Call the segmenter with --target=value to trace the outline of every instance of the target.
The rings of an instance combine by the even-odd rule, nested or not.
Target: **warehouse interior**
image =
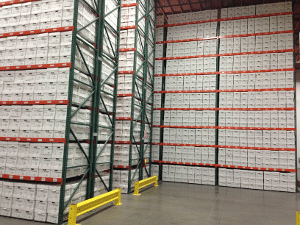
[[[130,224],[138,222],[145,224],[295,224],[295,212],[299,210],[300,203],[298,198],[299,162],[297,143],[299,138],[296,131],[300,115],[297,110],[300,84],[299,63],[300,1],[267,0],[14,0],[0,0],[0,209],[0,224],[67,224],[72,206],[114,190],[120,190],[122,205],[106,205],[76,218],[79,224]],[[158,187],[151,187],[139,192],[141,196],[132,196],[136,183],[154,176],[159,180]]]

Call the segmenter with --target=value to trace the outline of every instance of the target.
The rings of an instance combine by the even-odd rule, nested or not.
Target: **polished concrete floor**
[[[159,183],[159,187],[146,190],[139,197],[131,195],[122,195],[122,206],[105,207],[98,212],[94,212],[76,222],[82,225],[92,225],[96,224],[103,225],[130,225],[134,224],[145,225],[225,225],[295,225],[295,211],[300,209],[300,201],[299,194],[278,192],[253,190],[188,184],[163,182]],[[0,217],[0,225],[46,225],[43,223],[20,220],[4,217]]]

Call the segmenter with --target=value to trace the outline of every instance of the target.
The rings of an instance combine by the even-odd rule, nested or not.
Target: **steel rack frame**
[[[148,73],[152,83],[150,89],[151,87],[151,103],[152,101],[151,110],[151,120],[149,128],[150,128],[150,133],[149,142],[144,151],[145,152],[147,151],[147,147],[150,146],[149,153],[149,170],[147,174],[147,169],[146,170],[147,175],[150,177],[152,176],[152,146],[153,126],[153,118],[154,98],[154,90],[155,68],[155,56],[156,36],[156,22],[157,6],[155,2],[153,7],[151,4],[151,0],[150,2],[149,19],[149,29],[150,33],[149,38],[150,36],[153,42],[152,44],[150,40],[150,43],[153,49],[150,53],[148,57],[149,62],[147,66],[151,68],[150,69]],[[152,18],[151,17],[150,13],[153,12],[154,10],[154,19]],[[152,61],[152,65],[151,62],[151,57],[153,58]]]
[[[132,188],[131,186],[137,172],[140,166],[139,167],[140,160],[138,160],[138,166],[132,165],[132,157],[133,145],[135,145],[140,157],[140,146],[139,142],[135,140],[134,133],[134,128],[140,126],[141,129],[141,125],[138,125],[139,118],[141,118],[141,112],[136,118],[135,113],[135,106],[141,106],[135,103],[139,101],[139,98],[142,102],[142,97],[139,89],[137,81],[142,79],[138,78],[138,74],[141,70],[144,72],[143,68],[144,66],[144,61],[141,66],[138,66],[137,60],[140,58],[145,59],[144,50],[145,46],[143,45],[144,33],[145,33],[140,25],[140,21],[142,21],[146,16],[146,14],[143,14],[139,17],[140,8],[143,8],[146,12],[146,6],[141,0],[137,0],[135,20],[135,35],[134,50],[135,48],[134,55],[133,69],[132,80],[132,90],[131,111],[130,134],[129,146],[128,179],[128,193],[130,193]],[[140,53],[138,47],[138,43],[140,43],[143,51],[143,53]],[[133,176],[132,175],[133,166],[135,169]],[[137,89],[137,94],[136,92]]]
[[[73,26],[71,56],[71,66],[69,78],[69,84],[68,97],[69,103],[67,108],[67,112],[65,138],[66,139],[64,148],[62,174],[59,207],[58,224],[61,225],[68,213],[64,213],[65,209],[67,208],[83,180],[87,177],[86,200],[94,196],[94,192],[95,176],[99,174],[95,167],[97,158],[96,155],[97,149],[97,145],[99,113],[99,103],[102,98],[101,86],[112,76],[117,77],[119,41],[118,41],[114,50],[115,54],[113,59],[107,59],[103,49],[103,43],[105,32],[109,29],[114,32],[118,40],[119,40],[120,22],[120,12],[118,12],[118,22],[116,31],[106,23],[105,17],[112,12],[105,13],[105,0],[92,1],[80,0],[74,0]],[[78,167],[86,167],[85,172],[78,178],[79,182],[67,201],[65,201],[65,189],[67,181],[67,170],[74,167],[67,167],[69,148],[70,136],[72,136],[85,157],[87,161],[87,165],[77,166]],[[73,104],[73,92],[75,81],[92,89],[91,93],[79,105]],[[91,120],[89,124],[71,122],[74,116],[81,108],[86,108],[85,103],[92,100],[91,115]],[[78,23],[79,6],[80,2],[96,16],[94,20],[79,28]],[[85,83],[74,78],[75,69],[79,69],[76,65],[77,58],[82,59],[85,68],[82,72],[89,77],[90,84]],[[77,136],[71,125],[80,125],[90,127],[90,135],[88,140],[80,141]],[[113,72],[109,76],[104,82],[101,79],[101,70],[104,59],[111,60],[114,66]],[[94,68],[93,72],[87,62],[87,58],[83,53],[82,48],[79,43],[94,52]],[[85,30],[93,24],[95,27],[95,31],[96,37],[94,41],[89,40],[82,35],[82,31],[87,31]],[[99,176],[107,191],[112,190],[112,175],[113,153],[114,145],[112,141],[110,163],[110,175],[111,177],[108,188],[106,185],[100,176]],[[115,114],[110,119],[111,125],[111,133],[110,137],[114,138]],[[89,143],[89,155],[86,154],[81,143]],[[116,87],[113,96],[113,110],[116,110]],[[112,11],[120,10],[120,0],[116,0],[116,8]],[[104,103],[105,113],[108,115],[114,112],[108,112]],[[72,106],[78,107],[75,111],[72,111]]]
[[[162,76],[162,80],[161,89],[162,93],[161,94],[161,108],[165,108],[165,92],[164,94],[165,88],[165,80],[166,80],[165,76]],[[162,161],[163,159],[163,145],[159,145],[159,161]],[[160,113],[160,125],[164,126],[164,110],[161,110]],[[163,29],[163,41],[167,41],[167,29],[165,26]],[[162,65],[162,74],[166,74],[166,60],[163,60]],[[160,143],[163,143],[164,131],[164,130],[162,127],[160,130]],[[160,162],[159,167],[159,180],[162,180],[162,165]],[[167,44],[163,44],[163,57],[166,57]],[[168,21],[164,20],[164,24],[166,24],[166,22]]]
[[[291,172],[296,173],[296,177],[295,181],[296,191],[299,186],[300,182],[297,182],[297,169],[267,168],[250,167],[223,165],[219,165],[218,152],[218,148],[229,148],[242,149],[242,146],[228,146],[218,145],[218,129],[236,129],[253,130],[257,129],[274,130],[281,130],[281,128],[263,128],[253,127],[249,128],[231,127],[227,127],[219,126],[218,110],[292,110],[296,111],[296,88],[288,88],[260,89],[249,89],[241,90],[237,89],[223,90],[219,90],[220,74],[251,73],[289,71],[294,71],[294,82],[296,82],[295,71],[296,58],[295,53],[296,50],[295,45],[296,35],[294,30],[254,33],[250,34],[240,34],[220,36],[220,21],[245,19],[246,17],[220,18],[220,8],[218,18],[212,21],[218,22],[217,29],[217,37],[213,37],[218,39],[217,46],[217,53],[209,56],[212,57],[217,57],[217,72],[181,74],[165,74],[165,61],[171,59],[179,59],[190,58],[189,56],[185,57],[166,57],[165,50],[165,44],[164,46],[163,57],[156,59],[163,60],[163,74],[155,76],[162,76],[162,90],[157,92],[162,94],[161,99],[161,108],[155,108],[161,110],[160,115],[160,126],[155,126],[161,128],[160,133],[160,143],[152,143],[160,145],[160,150],[159,161],[155,160],[153,162],[159,165],[159,179],[162,179],[162,164],[205,166],[213,166],[216,168],[215,175],[215,186],[219,185],[218,176],[219,168],[231,168],[266,171]],[[165,76],[197,75],[204,75],[208,74],[214,74],[217,76],[216,89],[216,101],[216,112],[215,127],[206,127],[216,129],[216,137],[215,141],[216,145],[211,147],[215,147],[215,164],[191,163],[162,161],[162,157],[163,153],[162,148],[163,145],[177,146],[192,146],[194,145],[178,144],[163,144],[163,127],[179,127],[177,126],[164,126],[163,120],[164,118],[163,114],[165,110],[185,110],[177,108],[164,109],[164,93],[180,93],[176,91],[170,92],[164,90],[165,84]],[[261,91],[287,91],[291,90],[295,91],[295,104],[293,108],[246,108],[248,109],[240,108],[219,108],[219,92]],[[260,70],[252,71],[251,70],[245,71],[220,71],[219,67],[220,61],[220,56],[238,55],[247,54],[279,53],[282,52],[294,52],[294,65],[292,68]],[[294,48],[292,49],[277,50],[267,51],[231,53],[219,54],[220,39],[225,38],[229,38],[251,36],[259,36],[275,34],[281,34],[283,33],[293,33],[294,39]],[[197,21],[195,22],[180,23],[160,25],[156,27],[168,27],[202,23],[207,22],[213,22],[211,21]],[[294,3],[293,6],[293,12],[274,13],[259,15],[255,15],[256,18],[283,15],[293,14],[294,10]],[[164,35],[164,41],[157,42],[157,44],[161,44],[181,42],[186,42],[198,40],[199,41],[204,39],[188,39],[172,41],[167,41]],[[297,158],[296,147],[291,149],[285,148],[266,148],[262,150],[294,151]],[[295,131],[295,137],[297,133],[296,128],[282,128],[282,130],[291,130]],[[259,147],[245,148],[243,149],[263,149]],[[205,55],[197,56],[198,57],[206,57]],[[297,160],[296,160],[295,164],[297,168]],[[197,109],[201,111],[206,109]],[[249,18],[254,16],[246,16]],[[186,94],[190,92],[182,92]],[[297,116],[295,114],[295,122]]]
[[[106,191],[111,191],[113,183],[113,162],[114,156],[115,134],[116,108],[117,98],[118,76],[119,51],[120,41],[121,8],[121,0],[110,0],[116,3],[115,8],[111,9],[110,11],[106,12],[105,8],[105,4],[109,0],[101,0],[101,7],[100,32],[99,43],[99,57],[103,60],[99,60],[99,69],[98,90],[95,111],[96,114],[95,119],[93,134],[94,139],[93,141],[94,145],[93,156],[94,160],[92,169],[93,173],[91,179],[91,193],[90,198],[94,197],[95,181],[96,178],[99,178],[105,187]],[[110,176],[109,177],[109,186],[106,185],[96,167],[97,165],[97,161],[99,157],[108,143],[111,143],[109,167]],[[104,141],[104,145],[101,149],[97,149],[98,137],[99,137],[98,133],[101,128],[112,130],[111,131],[107,139]],[[113,100],[113,111],[109,112],[102,96],[104,94],[112,96]],[[101,112],[109,117],[110,127],[106,127],[99,125],[99,115]],[[108,77],[103,77],[103,68],[104,60],[109,61],[112,66],[112,70]],[[109,23],[106,18],[113,12],[116,12],[118,16],[117,21],[115,27]],[[104,84],[114,87],[114,91],[113,95],[110,94],[103,90]],[[111,48],[111,52],[105,51],[103,47],[106,40]],[[108,83],[108,80],[112,77],[114,77],[114,83],[112,84]],[[115,45],[110,36],[114,34],[115,40]],[[104,110],[100,108],[100,104],[103,104]]]
[[[137,175],[139,180],[143,179],[143,169],[145,166],[144,159],[144,155],[148,147],[144,148],[145,124],[151,128],[152,120],[152,110],[151,113],[151,118],[147,118],[146,113],[147,104],[152,107],[148,103],[153,101],[153,81],[154,75],[151,76],[150,85],[147,79],[148,71],[148,67],[151,66],[153,72],[153,67],[152,63],[149,64],[148,58],[152,56],[154,61],[155,48],[148,55],[149,31],[149,22],[150,0],[143,1],[137,0],[136,8],[135,29],[134,57],[132,77],[132,89],[131,112],[130,132],[129,151],[129,162],[127,167],[128,173],[128,193],[131,193],[133,189],[132,184]],[[132,165],[133,146],[136,147],[138,154],[138,160],[137,165]],[[141,108],[140,112],[136,117],[135,112],[135,105]],[[140,22],[145,18],[145,27],[144,29],[140,26]],[[140,141],[136,140],[135,132],[136,134],[135,127],[138,131]],[[147,97],[147,87],[151,89],[151,95]],[[137,65],[138,58],[143,61],[141,65]],[[138,87],[138,82],[142,82],[142,90]],[[153,24],[152,28],[155,35],[155,28]],[[150,147],[150,142],[146,145]],[[143,14],[139,14],[139,12],[144,12]],[[153,42],[151,46],[155,46]],[[152,134],[150,131],[150,139]]]

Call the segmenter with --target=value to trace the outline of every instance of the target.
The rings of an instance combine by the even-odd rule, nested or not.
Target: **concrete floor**
[[[146,190],[139,197],[131,195],[122,195],[122,206],[118,206],[106,207],[98,212],[93,212],[85,218],[76,221],[82,225],[92,225],[96,224],[107,225],[130,225],[134,224],[145,225],[218,225],[295,225],[295,211],[300,209],[300,201],[299,194],[267,191],[261,191],[245,189],[232,188],[164,182],[159,184],[159,187]],[[44,225],[46,224],[31,221],[27,221],[3,217],[0,217],[0,225],[15,225],[19,224],[26,225]]]

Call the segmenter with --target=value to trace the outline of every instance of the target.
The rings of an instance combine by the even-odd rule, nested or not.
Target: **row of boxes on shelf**
[[[3,216],[9,216],[31,220],[54,223],[58,223],[58,215],[60,196],[60,192],[61,186],[53,184],[35,184],[27,182],[22,182],[0,181],[0,187],[1,203],[0,214]],[[78,203],[85,200],[87,181],[83,180],[64,212],[67,213],[69,210],[69,205]],[[78,184],[77,180],[72,182],[68,182],[65,187],[65,195],[64,200],[67,201],[73,193]],[[103,183],[97,179],[95,181],[95,196],[106,192]],[[102,173],[102,178],[107,185],[108,183],[109,177],[106,173]]]
[[[0,27],[0,29],[1,33],[18,32],[26,31],[30,30],[49,29],[53,28],[64,27],[73,26],[73,19],[61,20],[55,20],[43,22],[30,22],[30,17],[27,16],[27,22],[28,23],[24,24],[13,26]],[[13,18],[5,18],[11,20],[12,23],[13,21],[14,23]],[[83,33],[87,33],[85,32],[80,32]],[[29,18],[29,23],[28,21]],[[8,21],[9,22],[10,24],[10,21]]]
[[[169,93],[165,94],[165,108],[214,108],[216,105],[216,94],[214,93],[179,93],[171,94],[173,93]],[[161,97],[161,94],[155,94],[155,100],[154,104],[157,103],[157,104],[161,102],[159,98]]]
[[[23,166],[25,167],[29,165],[28,161],[32,160],[31,168],[43,168],[48,169],[52,167],[56,167],[61,168],[62,164],[64,149],[63,143],[32,143],[10,142],[1,142],[0,148],[1,166],[6,165],[10,166],[15,164],[19,167]],[[84,154],[77,144],[70,142],[68,150],[68,166],[74,166],[82,164],[81,160],[86,160],[84,156],[85,155],[89,156],[89,145],[83,142],[81,145],[84,151]],[[101,163],[109,162],[110,158],[110,144],[104,145],[99,143],[96,148],[102,150],[97,162],[103,162]],[[28,163],[25,166],[24,163]]]
[[[167,60],[166,72],[167,74],[178,73],[187,73],[208,72],[216,72],[217,65],[216,61],[217,62],[216,57],[206,57],[204,58],[199,58],[185,59],[181,59]]]
[[[130,6],[132,7],[122,7],[121,10],[121,26],[132,26],[136,25],[136,23],[139,25],[140,29],[144,30],[145,28],[145,24],[146,22],[144,18],[145,14],[146,13],[144,8],[142,7]],[[136,22],[136,16],[138,19]],[[143,19],[140,19],[141,18]]]
[[[116,121],[116,131],[115,129],[116,140],[119,140],[126,141],[130,139],[130,133],[131,121]],[[140,140],[140,134],[141,130],[140,123],[136,123],[136,126],[133,127],[133,136],[136,141],[139,140]]]
[[[128,166],[129,164],[130,146],[131,145],[122,144],[124,145],[117,145],[116,143],[114,151],[114,165],[119,166],[117,165]],[[138,165],[139,153],[136,146],[136,145],[132,145],[131,154],[131,165]]]
[[[187,39],[200,38],[204,37],[205,38],[212,37],[216,37],[217,35],[217,22],[209,22],[211,23],[192,24],[180,26],[168,27],[167,38],[168,41],[173,40],[180,40]]]
[[[261,190],[270,190],[277,191],[292,192],[296,192],[296,178],[295,173],[272,172],[264,171],[253,171],[247,170],[231,169],[219,168],[219,185],[222,186],[237,187]]]
[[[216,143],[215,136],[216,130],[214,129],[193,129],[173,128],[164,128],[164,143],[177,143],[194,144],[215,145]]]
[[[128,176],[129,172],[128,170],[114,170],[113,173],[113,179],[114,177],[113,185],[115,188],[119,188],[121,189],[121,193],[128,193],[128,184],[129,180]],[[132,179],[132,186],[134,186],[134,183],[138,181],[138,175],[134,175],[136,176],[134,177],[133,178],[134,172],[131,172],[131,178],[129,179]]]
[[[67,105],[35,105],[33,106],[22,106],[18,107],[14,106],[4,106],[0,107],[0,111],[1,119],[0,118],[1,129],[26,130],[65,130],[66,117],[67,111]],[[79,109],[72,118],[71,122],[76,122],[89,123],[91,115],[91,111],[88,109]],[[109,119],[107,115],[101,115],[101,125],[106,126],[109,124]],[[5,114],[10,111],[16,114],[13,115]],[[77,110],[77,107],[72,107],[73,112]]]
[[[122,121],[122,126],[121,123],[118,123],[118,128],[116,128],[116,138],[115,136],[116,141],[131,141],[130,128],[131,124],[130,121]],[[135,142],[139,142],[140,140],[141,126],[139,122],[135,123],[133,124],[135,124],[133,128],[133,134],[132,141]],[[150,134],[150,130],[148,126],[145,126],[145,131],[143,131],[147,134]],[[146,142],[148,138],[149,140],[149,136],[146,138],[145,136],[144,139]],[[150,118],[149,116],[148,118]]]
[[[164,116],[164,125],[179,126],[215,126],[215,122],[216,122],[215,118],[216,114],[215,111],[208,110],[200,111],[191,110],[185,111],[177,110],[171,111],[167,111],[166,109]],[[158,118],[160,117],[156,117],[154,118]]]
[[[3,7],[2,6],[0,11],[1,13],[1,18],[5,18],[10,16],[27,15],[33,14],[36,13],[40,13],[44,12],[46,13],[50,11],[60,10],[64,9],[64,10],[68,9],[73,8],[73,6],[72,1],[64,0],[57,0],[53,1],[49,0],[51,1],[32,2],[16,4],[8,5]],[[4,2],[6,1],[2,1],[0,2]]]
[[[153,115],[152,113],[153,117],[153,125],[160,125],[161,124],[160,121],[161,111],[155,110],[153,110]]]
[[[13,60],[18,61],[15,63],[20,63],[16,65],[23,65],[25,64],[21,64],[22,60],[25,61],[32,58],[45,58],[58,57],[58,56],[64,59],[63,55],[64,56],[69,56],[71,53],[71,44],[69,43],[62,45],[58,43],[53,46],[49,46],[37,47],[36,46],[30,47],[26,47],[26,43],[25,41],[25,45],[20,48],[15,48],[11,49],[1,50],[0,53],[2,59],[11,60],[9,61]],[[43,44],[47,45],[47,42]],[[9,37],[12,38],[17,38],[15,37]],[[71,37],[71,34],[68,35]],[[64,62],[68,62],[70,61],[66,61]],[[56,33],[51,33],[54,34]]]
[[[294,97],[294,91],[268,91],[264,92],[223,92],[219,93],[219,107],[230,108],[278,108],[293,107],[295,106]]]
[[[130,97],[118,97],[117,100],[117,117],[131,117],[131,104],[134,104],[134,109],[133,107],[134,113],[134,118],[138,117],[139,114],[141,109],[141,103],[138,99]]]
[[[221,9],[221,18],[226,18],[235,17],[246,16],[257,15],[273,13],[290,12],[292,11],[292,4],[291,0],[286,2],[272,3],[266,4],[262,4],[247,6],[224,8]]]
[[[190,75],[192,76],[167,76],[165,79],[165,90],[167,91],[180,90],[215,90],[216,88],[216,82],[217,78],[216,75],[204,75],[200,76],[194,75]],[[156,81],[156,80],[161,79],[160,77],[156,77],[155,79],[156,82],[160,82],[162,81]],[[159,85],[159,88],[161,88],[161,85]]]
[[[287,15],[273,16],[267,17],[253,18],[237,20],[227,21],[221,21],[220,24],[220,36],[227,35],[250,34],[254,33],[271,32],[290,30],[293,30],[293,19],[291,14]]]
[[[27,138],[65,138],[65,129],[61,129],[65,126],[65,121],[63,120],[58,121],[57,119],[54,123],[54,125],[60,124],[60,127],[53,129],[47,125],[47,129],[43,124],[45,130],[40,130],[44,128],[42,127],[43,121],[53,125],[53,120],[32,120],[28,126],[34,123],[34,127],[31,126],[25,129],[20,128],[15,130],[11,129],[0,129],[0,137],[13,137],[20,138],[18,137]],[[90,128],[86,125],[76,124],[71,124],[71,128],[75,134],[78,140],[85,140],[89,139],[90,132]],[[101,130],[99,127],[98,134],[98,140],[107,140],[111,132],[110,128],[103,128],[103,124],[99,124],[101,125]],[[72,134],[70,134],[70,140],[75,140]]]
[[[51,169],[34,168],[34,164],[29,164],[26,166],[19,167],[15,165],[11,165],[4,166],[0,166],[0,173],[2,174],[6,174],[23,176],[38,177],[42,177],[61,178],[63,173],[62,168],[63,167],[55,167],[51,166]],[[68,178],[75,177],[79,176],[85,173],[87,168],[86,163],[83,162],[83,164],[74,166],[74,168],[68,168],[66,173],[66,177]],[[101,164],[97,165],[96,167],[98,171],[105,171],[110,169],[110,167],[109,162],[102,163],[101,161]],[[37,163],[45,163],[46,160],[40,158],[40,162],[39,161],[39,158],[35,159],[31,158],[30,159],[29,163]],[[27,160],[23,158],[22,158],[22,163],[23,163]],[[11,160],[12,156],[8,160],[12,161]],[[58,162],[61,163],[63,162]]]
[[[151,164],[151,176],[155,176],[155,174],[158,178],[159,176],[159,165]],[[152,158],[153,160],[153,157]]]
[[[220,81],[219,88],[220,90],[233,89],[244,89],[279,88],[294,88],[294,71],[281,71],[279,72],[254,73],[238,74],[228,74],[220,75]],[[198,82],[198,76],[197,79]]]
[[[64,92],[60,92],[34,93],[16,93],[4,94],[0,94],[2,102],[3,101],[25,101],[54,100],[68,100],[68,92],[65,90]],[[79,94],[78,92],[79,86],[74,85],[73,94],[73,103],[78,105],[82,103],[87,97],[86,95]],[[86,106],[91,106],[91,98],[89,98],[87,102],[83,105]]]
[[[127,52],[122,52],[124,53],[123,56],[126,55],[126,59],[124,56],[121,60],[120,58],[119,67],[119,71],[133,71],[134,67],[134,59],[135,61],[134,55],[134,51],[129,51]],[[136,67],[137,69],[141,67],[143,63],[144,59],[141,58],[139,54],[138,54],[136,58]],[[137,76],[143,78],[143,74],[142,71],[138,71],[140,72],[137,72]]]
[[[50,56],[46,49],[46,56],[37,56],[37,52],[38,48],[33,47],[28,49],[22,49],[23,53],[20,53],[19,49],[7,50],[2,51],[3,58],[0,62],[0,66],[10,66],[33,65],[40,64],[65,63],[69,63],[71,54],[63,55],[60,56],[60,47],[59,45],[51,49],[56,51],[52,53],[56,55]],[[93,61],[94,57],[94,53],[92,53],[91,48],[83,46],[82,42],[77,42],[80,47],[83,55],[85,59],[89,70],[93,71],[94,66]],[[76,50],[75,63],[75,68],[86,73],[89,73],[85,65],[79,52]],[[70,45],[63,45],[67,47],[68,51],[71,50]],[[24,56],[29,51],[32,56]],[[9,55],[5,53],[9,50]],[[21,59],[17,57],[22,56]]]
[[[283,151],[255,150],[233,149],[229,149],[219,148],[218,159],[218,163],[222,165],[233,165],[240,166],[257,167],[274,168],[295,169],[295,152],[287,151]]]
[[[136,84],[134,86],[135,90],[135,96],[138,97],[139,97],[139,92],[141,95],[142,91],[143,81],[139,79],[136,79],[133,81],[133,76],[129,74],[124,74],[126,75],[119,75],[118,78],[118,94],[129,94],[133,93],[132,89],[133,85],[133,82]]]
[[[36,83],[43,83],[48,82],[53,84],[60,83],[68,82],[69,78],[70,68],[47,68],[49,69],[27,70],[5,71],[0,71],[0,82],[1,86],[7,84],[7,85],[18,84],[28,84],[30,87]],[[74,70],[74,78],[83,83],[88,85],[92,85],[91,79],[85,74],[77,70]],[[75,86],[79,86],[82,89],[90,89],[79,83],[75,82]],[[31,93],[32,88],[28,88],[30,89],[25,93]],[[14,90],[10,90],[10,92],[14,92]],[[19,90],[19,93],[23,92]],[[83,93],[83,90],[79,91]],[[23,90],[24,93],[24,87]]]
[[[168,15],[168,24],[179,23],[191,22],[196,21],[208,20],[213,19],[217,19],[218,15],[218,10],[203,10],[205,11],[200,11],[189,13],[181,13],[172,15]]]
[[[33,143],[11,142],[7,142],[1,141],[0,150],[0,155],[3,156],[33,157],[48,158],[58,159],[63,159],[64,147],[64,143]],[[82,157],[83,153],[78,144],[74,143],[69,143],[68,156],[70,159],[75,158]],[[104,144],[97,144],[98,151],[100,149],[104,152],[99,156],[105,156],[110,155],[110,150],[111,144],[102,145]],[[89,145],[85,143],[81,143],[81,147],[82,147],[86,155],[89,156]]]
[[[28,51],[26,55],[26,49],[38,48],[41,56],[47,55],[47,50],[54,48],[53,51],[53,55],[57,55],[57,52],[61,51],[53,47],[65,46],[62,49],[62,55],[67,51],[63,49],[68,47],[64,45],[71,45],[72,39],[72,31],[66,31],[64,32],[60,32],[48,33],[28,35],[20,36],[2,37],[0,40],[1,45],[0,49],[2,53],[3,50],[7,50],[6,55],[11,58],[11,54],[8,54],[13,50],[25,50],[25,53],[23,56],[32,56],[32,51]],[[40,48],[45,48],[46,53],[44,55]],[[21,58],[22,55],[17,55],[18,58]],[[20,53],[24,52],[24,51],[20,51]],[[51,56],[51,51],[50,54]]]
[[[217,52],[217,40],[205,40],[203,41],[194,41],[188,42],[168,43],[167,46],[166,55],[167,57],[188,56],[201,55],[212,54],[216,54]],[[156,51],[156,57],[162,57],[163,55],[163,45],[161,44],[156,44],[158,51]]]
[[[68,90],[69,68],[54,68],[52,69],[30,70],[10,71],[2,72],[0,78],[2,92],[1,95],[3,101],[18,101],[41,100],[68,100]],[[85,100],[89,96],[91,92],[91,88],[86,85],[90,85],[91,81],[88,77],[75,69],[74,78],[83,83],[80,83],[76,81],[74,82],[73,91],[73,104],[79,104]],[[106,85],[104,85],[103,88],[106,92],[113,93],[113,89]],[[91,105],[91,98],[84,104],[87,105]]]
[[[164,41],[164,28],[160,27],[162,28],[158,28],[157,26],[156,31],[156,42],[160,41]]]
[[[46,64],[65,63],[67,63],[71,61],[70,59],[70,55],[60,56],[47,56],[47,55],[43,57],[24,57],[19,59],[15,58],[15,56],[23,54],[24,52],[20,54],[20,52],[16,50],[14,50],[9,53],[11,53],[14,55],[10,56],[14,58],[10,59],[6,59],[5,60],[6,56],[2,56],[2,60],[0,61],[0,65],[1,67],[10,66],[18,66],[29,65]]]
[[[280,127],[287,128],[295,128],[295,111],[257,111],[253,112],[249,111],[227,111],[219,110],[219,116],[218,125],[221,126],[245,127],[260,127],[271,128],[269,127],[276,128]]]
[[[134,48],[135,42],[135,29],[128,29],[126,30],[122,30],[120,33],[120,48]],[[137,44],[139,45],[140,43],[138,42]],[[125,58],[127,58],[126,56]]]
[[[11,105],[13,106],[6,105],[2,105],[0,108],[0,118],[7,121],[8,120],[12,119],[12,120],[16,119],[17,120],[29,120],[34,119],[41,120],[45,119],[54,120],[52,119],[59,120],[64,120],[66,119],[67,109],[67,105],[17,105]],[[78,113],[89,113],[85,110],[79,110]],[[6,127],[10,125],[8,125],[2,124],[1,127]],[[25,128],[26,127],[27,129],[27,125],[23,127]],[[8,128],[3,128],[6,129]]]
[[[58,223],[58,211],[60,195],[60,185],[38,185],[30,183],[12,182],[4,181],[0,181],[1,199],[1,203],[0,214],[3,216],[9,216],[13,217],[46,222],[54,223]],[[44,194],[47,193],[47,198],[42,198],[46,195]],[[70,186],[68,190],[70,191]]]
[[[0,71],[0,83],[1,85],[15,83],[13,84],[30,83],[32,84],[37,83],[50,82],[54,83],[61,82],[67,82],[69,81],[69,77],[70,69],[68,68],[47,68],[49,69],[28,70],[4,71]],[[85,83],[90,84],[91,82],[87,75],[84,74],[79,72],[80,71],[75,70],[74,73],[74,78]]]
[[[202,184],[211,185],[215,185],[215,168],[202,167],[182,166],[167,165],[163,165],[162,180],[165,181],[178,182],[189,183]]]
[[[53,28],[65,26],[73,26],[74,3],[71,1],[54,1],[55,7],[49,8],[49,2],[43,3],[39,2],[35,3],[16,4],[9,6],[1,7],[4,12],[2,19],[1,18],[2,23],[1,30],[0,28],[1,33],[13,32],[22,31],[42,29]],[[83,2],[79,2],[78,18],[77,22],[78,27],[80,28],[95,20],[96,17],[90,9]],[[96,25],[93,23],[85,29],[80,32],[80,35],[84,37],[93,43],[95,42],[95,31]]]
[[[132,190],[136,182],[140,181],[139,180],[138,172],[134,177],[134,173],[133,171],[125,170],[114,170],[113,173],[113,179],[114,177],[113,184],[113,188],[119,188],[121,189],[121,193],[127,194],[128,192],[128,185],[129,179],[128,174],[131,173],[131,188]],[[147,174],[144,168],[143,171],[143,179],[147,178]],[[147,166],[147,171],[149,171],[149,166]]]
[[[178,122],[185,122],[190,124],[190,126],[194,126],[192,124],[196,123],[197,125],[200,124],[202,123],[200,122],[211,122],[211,120],[215,120],[216,113],[215,112],[215,111],[208,110],[200,111],[190,110],[186,111],[182,110],[176,110],[170,111],[166,110],[164,113],[164,120],[171,123],[171,121],[174,122],[178,120]]]
[[[225,56],[221,56],[220,59],[220,66],[219,70],[222,71],[229,71],[252,70],[262,70],[275,69],[288,68],[292,68],[294,67],[293,54],[292,52],[287,52],[285,53],[279,53],[257,54],[245,55]]]
[[[278,34],[259,36],[242,37],[230,38],[222,38],[221,37],[220,42],[219,54],[228,53],[251,52],[256,51],[264,51],[277,50],[292,49],[294,48],[293,41],[293,33],[284,33],[282,34]]]
[[[282,3],[277,3],[265,4],[246,6],[227,8],[221,8],[221,18],[236,17],[256,15],[267,14],[271,13],[292,12],[292,2],[280,2]],[[188,13],[184,13],[173,15],[168,15],[168,24],[181,23],[199,21],[214,19],[218,19],[218,10],[206,10],[202,11]],[[160,25],[163,25],[164,18],[160,17]]]
[[[214,164],[215,162],[215,157],[216,153],[215,152],[215,148],[205,147],[194,147],[168,146],[164,146],[163,149],[163,161],[180,162],[201,163],[207,163]]]
[[[221,145],[237,146],[260,147],[283,148],[295,148],[295,131],[275,130],[229,130],[231,129],[226,130],[220,129],[219,132],[218,144]]]

